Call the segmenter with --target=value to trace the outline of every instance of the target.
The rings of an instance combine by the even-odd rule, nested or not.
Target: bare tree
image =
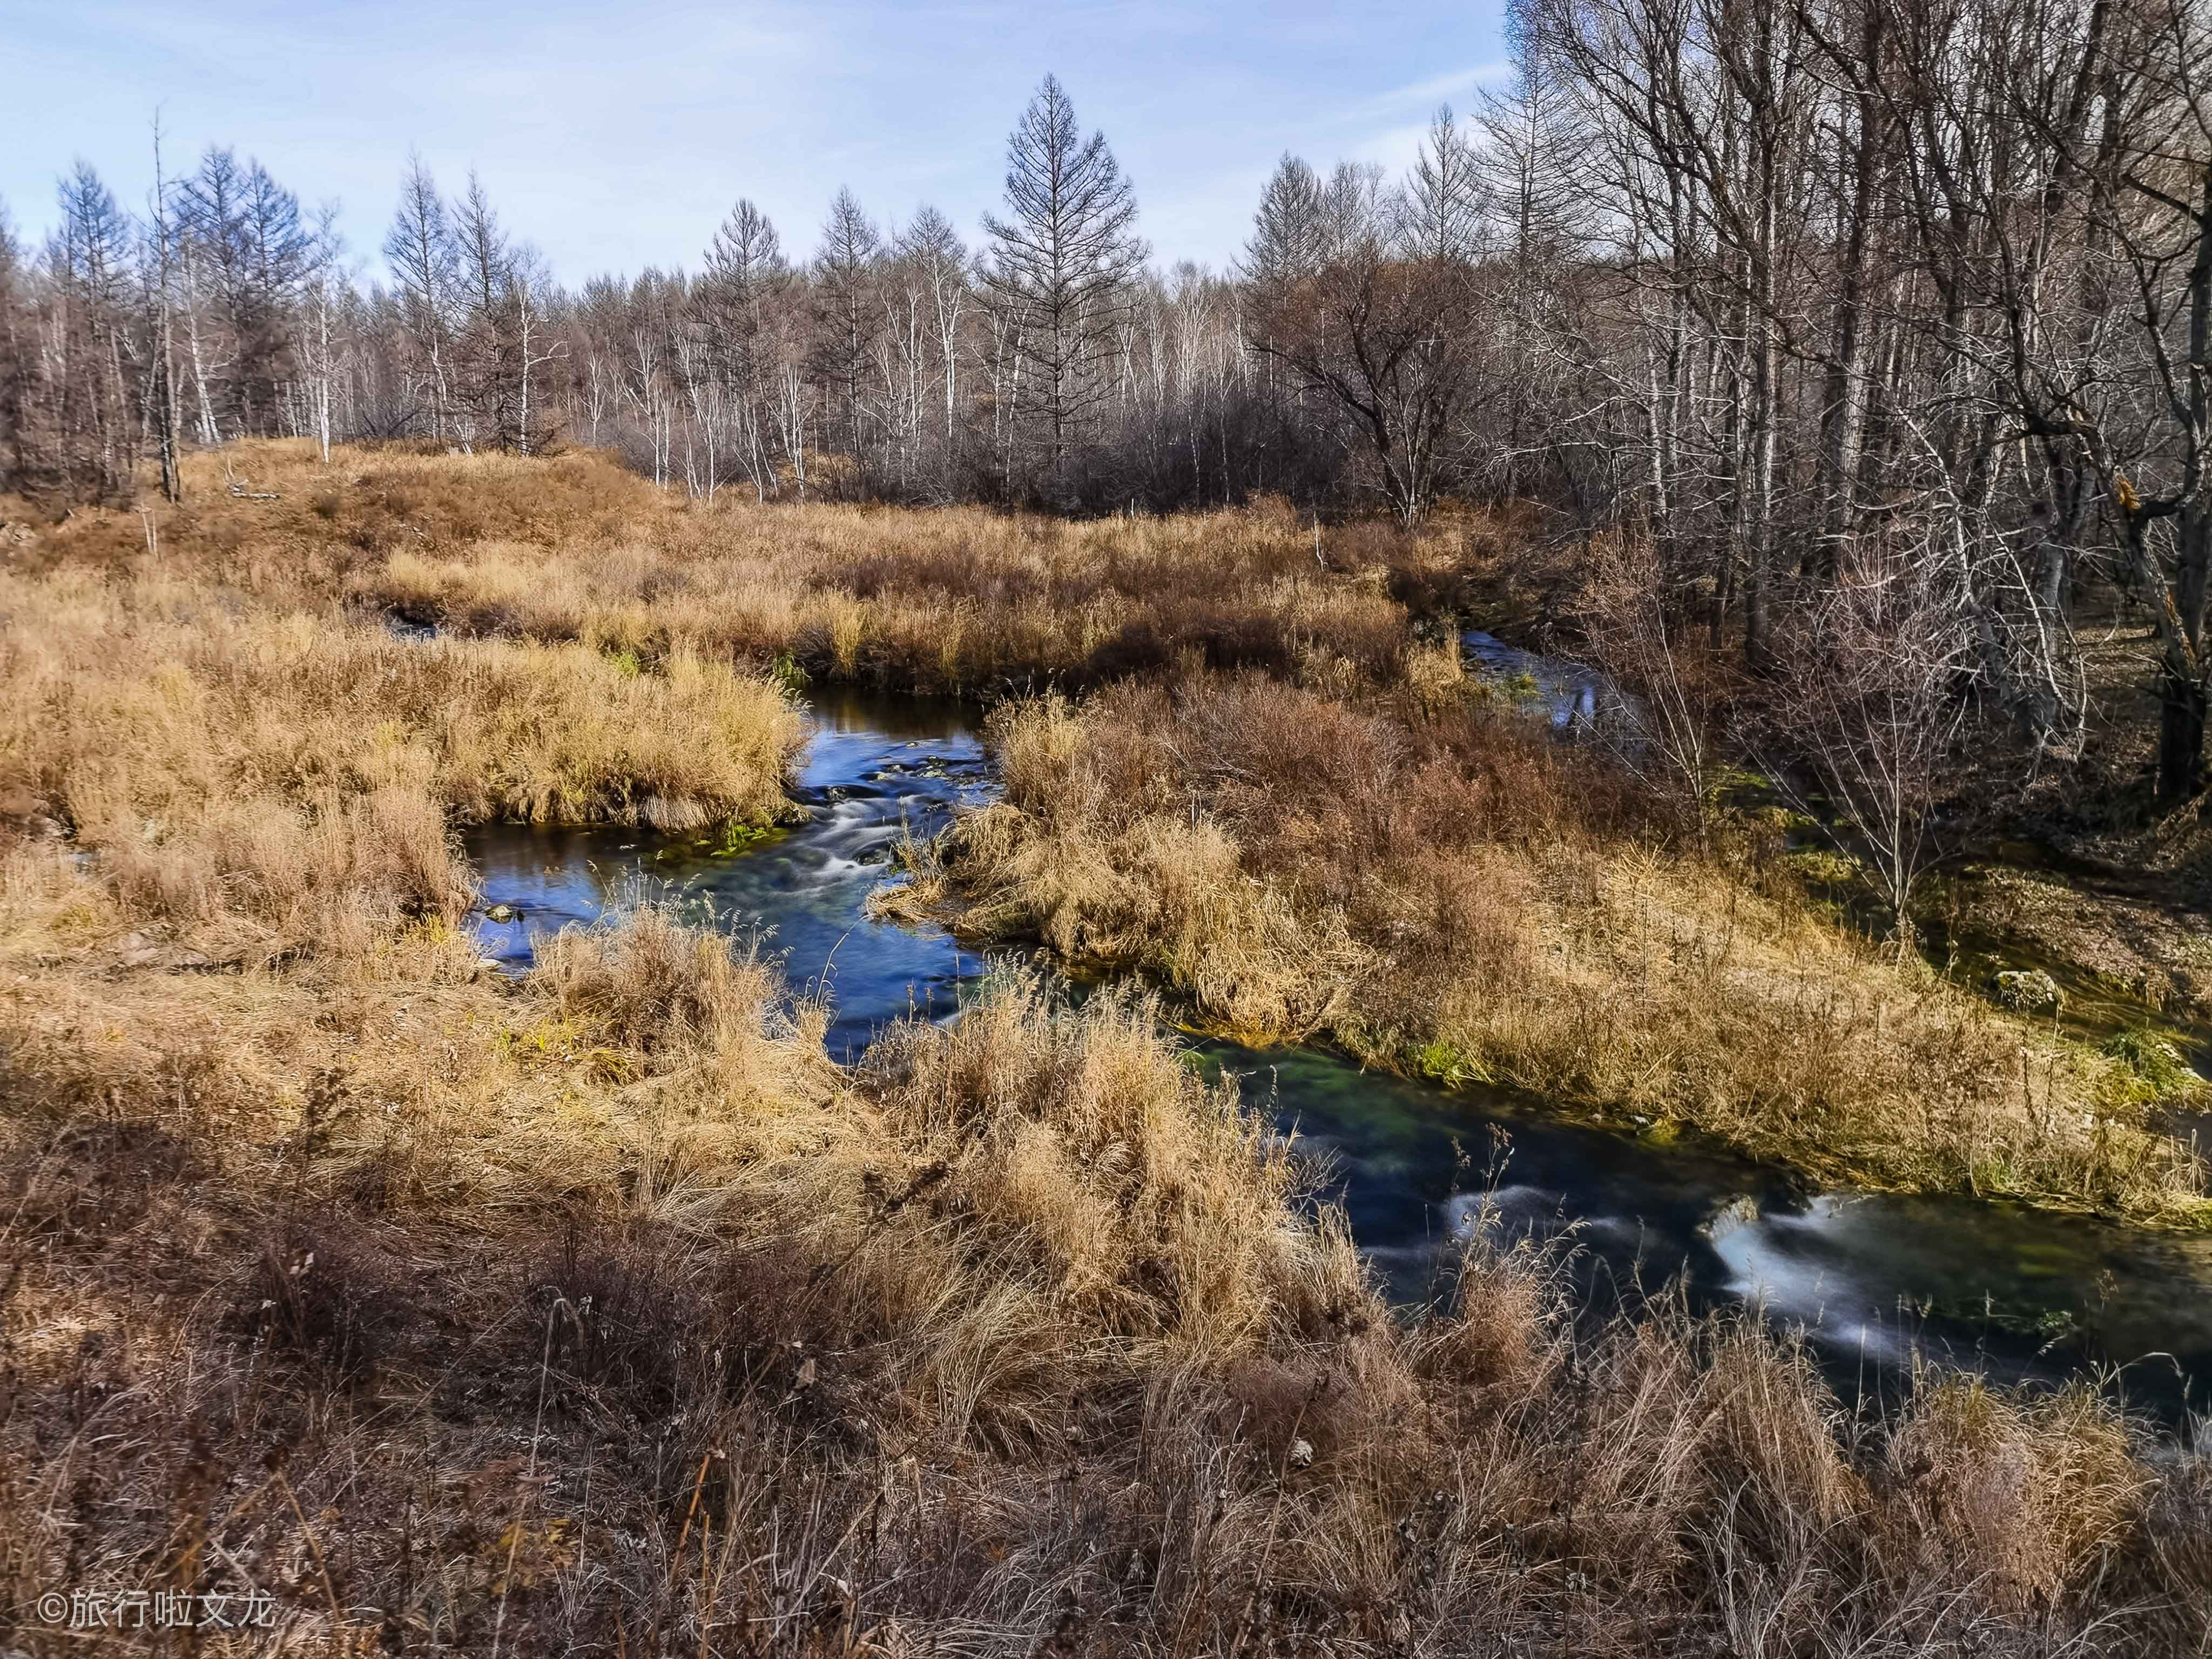
[[[538,386],[543,372],[566,359],[569,347],[554,324],[563,300],[541,254],[532,244],[522,243],[509,249],[504,321],[512,336],[516,416],[513,438],[515,448],[525,455],[543,452],[556,436],[556,422],[548,418],[547,404]]]
[[[179,181],[174,192],[182,269],[186,272],[190,317],[187,329],[204,441],[213,442],[219,433],[270,434],[284,428],[284,398],[297,368],[295,321],[312,253],[312,238],[301,224],[299,201],[254,159],[241,163],[231,149],[210,147],[195,173]]]
[[[496,447],[514,447],[520,376],[511,315],[512,253],[506,234],[477,174],[471,171],[466,191],[452,210],[453,240],[456,256],[459,329],[453,351],[454,378],[465,448],[479,441]]]
[[[868,382],[883,317],[875,289],[883,249],[881,234],[848,189],[841,189],[834,200],[814,266],[812,337],[808,365],[823,384],[830,406],[837,411],[837,427],[830,435],[857,467],[865,471],[869,441],[863,425],[863,386]]]
[[[1599,722],[1599,734],[1629,771],[1680,803],[1703,846],[1708,837],[1718,790],[1730,763],[1724,721],[1736,687],[1726,665],[1696,624],[1693,610],[1670,592],[1664,564],[1650,538],[1612,531],[1591,538],[1583,550],[1584,586],[1575,612],[1595,658],[1627,702]]]
[[[718,231],[707,254],[704,273],[694,291],[694,305],[703,334],[706,365],[720,380],[732,430],[732,443],[759,500],[764,500],[779,487],[773,453],[777,426],[774,413],[779,374],[781,324],[793,279],[772,222],[748,199],[740,199]]]
[[[1785,672],[1790,695],[1779,706],[1788,739],[1820,779],[1826,801],[1801,802],[1845,851],[1858,859],[1893,920],[1893,938],[1901,956],[1913,945],[1911,901],[1919,878],[1937,854],[1932,815],[1945,794],[1961,783],[1960,749],[1970,707],[1959,690],[1973,669],[1972,632],[1965,599],[1927,548],[1893,535],[1878,544],[1862,541],[1848,551],[1840,580],[1791,627]]]
[[[384,253],[397,285],[400,315],[421,386],[429,399],[432,434],[443,439],[450,422],[453,402],[448,374],[453,319],[459,279],[456,250],[445,204],[427,167],[417,155],[411,157],[403,179],[399,210],[384,245]]]
[[[60,223],[48,243],[46,262],[57,295],[55,325],[49,343],[57,462],[68,489],[84,500],[118,500],[129,496],[137,453],[126,356],[133,349],[130,337],[131,226],[91,165],[80,161],[57,191]]]
[[[906,253],[926,274],[930,289],[945,394],[944,443],[948,466],[951,462],[957,415],[963,322],[970,295],[968,254],[950,222],[931,208],[919,214],[906,234]]]
[[[1303,159],[1287,153],[1281,157],[1264,191],[1240,268],[1246,280],[1257,288],[1279,292],[1290,289],[1316,275],[1331,252],[1334,240],[1328,201],[1318,175]]]
[[[1456,129],[1444,111],[1432,128],[1419,172],[1431,182],[1411,198],[1379,198],[1359,173],[1340,169],[1322,202],[1325,232],[1316,240],[1301,222],[1313,201],[1298,162],[1286,157],[1268,191],[1246,259],[1255,276],[1246,319],[1253,349],[1285,363],[1348,420],[1348,438],[1373,464],[1381,495],[1403,524],[1419,524],[1436,498],[1459,422],[1481,389],[1476,367],[1487,334],[1468,237],[1472,178]]]
[[[2157,755],[2157,792],[2170,805],[2194,797],[2203,788],[2209,684],[2212,679],[2205,639],[2208,592],[2212,592],[2212,21],[2188,0],[2148,0],[2108,24],[2109,36],[2093,36],[2083,63],[2102,100],[2102,120],[2085,131],[2081,119],[2039,124],[2090,191],[2092,222],[2110,245],[2139,354],[2136,375],[2143,391],[2132,446],[2124,421],[2091,422],[2079,400],[2067,404],[2060,431],[2085,443],[2119,517],[2131,573],[2150,600],[2158,641],[2160,716]]]
[[[1577,414],[1576,392],[1591,349],[1584,295],[1594,223],[1586,193],[1558,187],[1589,149],[1589,135],[1542,53],[1523,0],[1507,8],[1514,74],[1504,88],[1485,94],[1471,159],[1480,213],[1501,266],[1498,306],[1503,380],[1502,428],[1492,435],[1494,487],[1509,498],[1521,494],[1531,477],[1533,459],[1548,456],[1570,489],[1579,482],[1566,458]]]
[[[1015,371],[1024,378],[1025,416],[1044,430],[1048,491],[1063,489],[1072,441],[1110,389],[1103,369],[1113,349],[1115,331],[1130,303],[1130,285],[1149,251],[1134,232],[1136,206],[1133,190],[1098,131],[1084,137],[1073,107],[1057,80],[1048,75],[1008,143],[1005,216],[985,216],[984,225],[992,244],[981,270],[984,286],[1009,322]]]
[[[181,484],[177,451],[179,416],[173,322],[173,288],[172,267],[173,242],[168,212],[168,184],[163,163],[161,123],[157,113],[152,127],[155,181],[149,198],[151,264],[148,286],[153,302],[152,404],[162,495],[172,504],[181,500]]]
[[[319,210],[313,234],[309,272],[306,287],[306,317],[302,337],[302,355],[307,380],[309,424],[322,460],[328,464],[332,440],[334,399],[342,371],[346,302],[349,290],[343,240],[337,228],[337,204],[330,202]]]
[[[9,489],[23,489],[30,482],[27,463],[31,450],[25,425],[32,364],[27,274],[22,248],[4,202],[0,200],[0,477]]]
[[[1483,237],[1483,208],[1480,168],[1449,105],[1437,109],[1404,191],[1397,202],[1397,241],[1405,258],[1438,265],[1471,262],[1479,255]]]

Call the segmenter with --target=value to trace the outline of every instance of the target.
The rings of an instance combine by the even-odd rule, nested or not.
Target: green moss
[[[1809,884],[1829,887],[1850,886],[1859,878],[1863,867],[1859,861],[1842,853],[1828,848],[1802,848],[1784,854],[1784,861]]]
[[[1741,768],[1729,768],[1721,772],[1716,787],[1722,789],[1747,791],[1765,791],[1774,787],[1771,779],[1765,774]]]
[[[2164,1101],[2202,1097],[2210,1086],[2197,1073],[2173,1043],[2143,1028],[2129,1028],[2115,1033],[2099,1046],[2099,1052],[2123,1064],[2130,1085],[2124,1090],[2131,1103],[2148,1104]]]
[[[1739,809],[1739,817],[1749,827],[1786,836],[1812,832],[1818,828],[1816,821],[1803,814],[1781,805],[1770,804]],[[1716,799],[1723,799],[1727,785],[1717,785],[1711,793]]]
[[[2049,974],[2039,969],[2001,969],[1990,976],[1986,987],[1999,1005],[2012,1012],[2030,1015],[2055,1014],[2063,1009],[2064,991]]]

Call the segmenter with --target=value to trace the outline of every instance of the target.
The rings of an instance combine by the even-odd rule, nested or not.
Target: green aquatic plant
[[[1455,1087],[1486,1080],[1480,1064],[1449,1041],[1437,1036],[1419,1046],[1413,1054],[1413,1070],[1419,1074]]]
[[[1986,1295],[1968,1299],[1931,1295],[1901,1298],[1901,1308],[1921,1321],[1936,1320],[2001,1332],[2010,1335],[2041,1339],[2041,1352],[2079,1342],[2087,1334],[2077,1311],[2070,1307],[2002,1300]]]
[[[1971,1166],[1970,1189],[1978,1196],[2003,1196],[2019,1190],[2021,1183],[2013,1161],[2003,1152],[1991,1152],[1974,1160]]]
[[[1523,712],[1542,702],[1545,696],[1544,688],[1533,673],[1524,668],[1510,674],[1478,672],[1461,689],[1463,695],[1480,703]]]
[[[730,857],[752,849],[781,837],[785,831],[779,826],[750,824],[733,820],[720,827],[713,836],[704,839],[696,844],[699,851],[710,857]]]

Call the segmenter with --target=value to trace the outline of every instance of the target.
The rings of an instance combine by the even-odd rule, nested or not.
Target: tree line
[[[179,446],[268,433],[538,451],[559,440],[617,449],[655,482],[698,495],[1004,501],[1067,511],[1164,510],[1279,494],[1320,514],[1376,508],[1417,525],[1445,497],[1539,501],[1591,550],[1590,632],[1643,682],[1686,699],[1686,653],[1775,682],[1843,669],[1866,732],[1923,732],[1936,705],[2004,726],[2034,765],[2079,755],[2091,696],[2072,626],[2082,592],[2100,583],[2140,599],[2157,627],[2160,792],[2178,801],[2203,786],[2212,482],[2212,20],[2188,0],[1513,0],[1510,73],[1464,121],[1440,110],[1408,173],[1282,158],[1232,269],[1158,268],[1137,231],[1134,186],[1049,77],[1009,140],[1004,203],[969,240],[934,209],[887,224],[842,190],[805,258],[750,201],[738,201],[695,267],[557,286],[472,179],[452,198],[415,161],[373,276],[258,163],[216,149],[129,214],[85,165],[61,182],[58,229],[35,251],[0,227],[0,484],[78,499],[120,499]],[[1897,738],[1868,763],[1871,788],[1906,763]]]
[[[60,183],[57,229],[33,251],[0,219],[0,488],[73,500],[127,499],[149,462],[167,480],[177,445],[276,434],[338,441],[415,440],[532,453],[558,440],[616,448],[655,481],[701,495],[997,499],[1076,510],[1228,501],[1297,482],[1257,454],[1238,417],[1252,378],[1238,327],[1239,283],[1187,264],[1159,274],[1135,230],[1134,191],[1099,133],[1085,133],[1063,89],[1048,77],[1010,142],[1006,204],[973,246],[933,207],[886,226],[841,190],[810,258],[788,254],[778,228],[748,199],[738,202],[694,269],[599,276],[564,290],[532,245],[513,234],[475,175],[449,196],[419,159],[410,160],[375,270],[349,256],[329,210],[313,216],[257,161],[216,147],[132,214],[84,162]]]

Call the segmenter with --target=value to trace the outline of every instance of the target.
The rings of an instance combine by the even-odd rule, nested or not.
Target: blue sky
[[[186,0],[0,0],[0,192],[18,229],[40,237],[50,223],[55,176],[82,155],[137,210],[151,182],[150,118],[159,106],[171,156],[187,161],[211,141],[257,155],[308,205],[336,198],[352,250],[373,272],[409,147],[418,149],[448,191],[476,167],[511,228],[544,250],[560,279],[696,262],[732,202],[749,194],[775,218],[788,250],[811,250],[830,197],[848,183],[878,219],[903,219],[921,201],[936,203],[970,240],[998,192],[1006,137],[1042,76],[1058,73],[1086,125],[1102,128],[1138,188],[1142,227],[1160,261],[1226,262],[1242,243],[1264,177],[1286,147],[1323,166],[1348,156],[1402,166],[1439,100],[1465,109],[1502,59],[1502,3],[1204,4],[895,3],[586,5],[307,0],[213,5]]]

